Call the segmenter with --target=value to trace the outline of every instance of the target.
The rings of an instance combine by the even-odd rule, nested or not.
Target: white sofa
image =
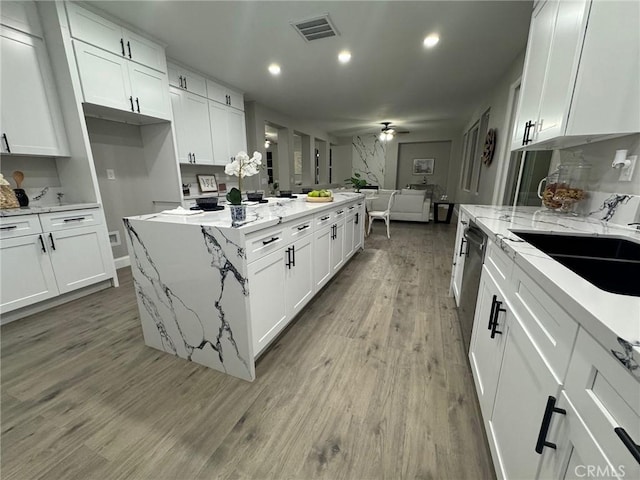
[[[396,194],[394,204],[391,209],[391,220],[411,221],[422,222],[429,222],[430,216],[431,200],[430,196],[426,190],[402,189]],[[371,206],[372,210],[386,210],[389,198],[393,190],[380,190],[377,198],[373,200]]]

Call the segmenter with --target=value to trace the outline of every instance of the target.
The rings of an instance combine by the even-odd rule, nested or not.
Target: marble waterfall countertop
[[[507,207],[472,205],[460,206],[480,228],[528,274],[597,340],[610,349],[613,342],[621,351],[619,339],[623,339],[633,345],[633,352],[628,351],[636,365],[640,362],[640,297],[610,293],[600,289],[517,236],[514,230],[562,234],[622,237],[640,243],[640,232],[634,228],[610,224],[601,220],[555,213],[538,207]],[[636,278],[621,278],[621,281],[640,282],[640,275]],[[640,369],[636,369],[634,375],[640,375]]]
[[[47,205],[31,206],[0,210],[0,217],[6,217],[49,213],[67,211],[79,210],[93,208],[97,208],[101,205],[97,203],[81,203],[79,204]]]
[[[221,228],[232,228],[246,234],[311,214],[334,208],[359,198],[364,199],[364,194],[347,192],[333,194],[334,201],[325,203],[312,203],[306,201],[306,195],[300,195],[296,198],[268,198],[268,203],[247,205],[247,211],[246,220],[238,225],[232,225],[230,212],[227,205],[224,210],[209,212],[205,212],[193,215],[173,215],[160,213],[129,217],[130,220],[143,220],[155,222],[174,223]]]

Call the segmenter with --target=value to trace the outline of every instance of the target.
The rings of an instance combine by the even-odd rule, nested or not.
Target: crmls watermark
[[[625,477],[625,465],[619,465],[618,467],[594,465],[579,465],[574,468],[575,475],[580,478],[610,478]]]

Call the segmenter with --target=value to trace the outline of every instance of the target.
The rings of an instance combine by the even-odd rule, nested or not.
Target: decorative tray
[[[309,197],[307,196],[306,200],[307,202],[320,203],[325,203],[334,201],[333,195],[332,197]]]

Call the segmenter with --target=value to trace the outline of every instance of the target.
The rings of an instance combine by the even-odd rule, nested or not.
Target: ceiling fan
[[[392,140],[396,134],[400,134],[411,133],[408,131],[403,131],[397,130],[397,127],[390,122],[380,122],[383,127],[379,137],[381,141],[385,141]]]

